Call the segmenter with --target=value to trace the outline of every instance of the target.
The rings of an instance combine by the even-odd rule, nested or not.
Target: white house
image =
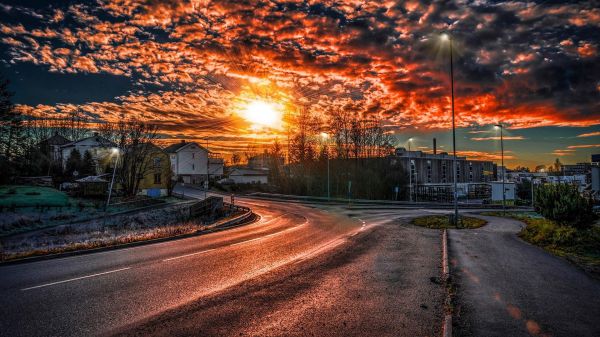
[[[179,143],[173,144],[164,149],[169,156],[174,177],[179,181],[192,184],[200,184],[206,181],[207,177],[212,178],[222,177],[223,173],[223,159],[212,156],[208,150],[194,142],[187,142],[183,140]]]
[[[65,144],[60,147],[62,154],[62,160],[63,168],[66,168],[66,164],[73,150],[77,149],[81,156],[83,157],[86,151],[89,151],[96,164],[101,159],[110,155],[112,151],[117,145],[104,137],[99,136],[98,133],[94,133],[93,136],[85,138]],[[96,170],[97,174],[101,173],[97,165]]]
[[[268,178],[269,170],[262,169],[255,169],[236,167],[231,170],[229,174],[229,179],[233,180],[234,183],[239,184],[251,184],[249,183],[268,184]]]

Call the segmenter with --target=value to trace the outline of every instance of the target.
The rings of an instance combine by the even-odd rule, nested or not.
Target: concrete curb
[[[205,230],[192,233],[175,236],[133,242],[121,244],[90,249],[70,251],[61,253],[42,255],[19,259],[4,261],[0,262],[0,266],[21,264],[73,256],[89,254],[122,249],[151,244],[171,241],[205,235],[253,223],[261,219],[261,217],[250,210],[246,213]]]
[[[447,286],[450,276],[450,272],[448,260],[448,236],[447,231],[448,230],[444,229],[442,235],[442,263],[443,281]],[[442,328],[442,337],[452,337],[452,316],[451,312],[445,314],[443,323]],[[446,306],[449,306],[451,304],[451,300],[449,291],[447,291],[445,301]]]

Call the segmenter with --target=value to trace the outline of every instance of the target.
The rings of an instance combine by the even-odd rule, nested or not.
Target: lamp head
[[[329,134],[325,132],[321,132],[320,135],[322,139],[327,140],[329,138]]]
[[[444,33],[442,35],[441,33],[440,39],[445,42],[448,41],[449,41],[450,37],[449,34],[445,33]]]

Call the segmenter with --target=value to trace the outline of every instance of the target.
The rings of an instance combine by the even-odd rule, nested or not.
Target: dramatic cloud
[[[597,132],[584,133],[577,136],[578,137],[589,137],[600,136],[600,131],[595,131]]]
[[[495,136],[493,137],[477,137],[471,138],[471,140],[478,141],[498,140],[501,140],[501,138],[500,136]],[[527,139],[522,136],[505,136],[503,137],[502,138],[504,140],[524,140]]]
[[[291,114],[304,107],[325,121],[332,111],[345,110],[379,120],[389,128],[445,129],[451,125],[448,70],[449,48],[440,41],[439,32],[446,31],[453,35],[457,126],[464,127],[494,124],[500,121],[514,129],[547,126],[590,126],[600,124],[600,58],[598,54],[600,15],[596,1],[536,3],[513,1],[489,3],[485,1],[428,2],[310,1],[110,0],[99,0],[95,3],[44,5],[39,8],[5,5],[0,10],[8,19],[0,22],[0,42],[6,50],[4,62],[10,65],[33,64],[58,74],[89,75],[108,74],[129,79],[135,88],[109,101],[94,99],[94,92],[84,104],[20,105],[21,109],[33,115],[55,118],[78,108],[95,121],[113,121],[122,116],[142,116],[160,125],[169,137],[212,137],[225,150],[238,150],[251,139],[267,140],[236,115],[235,110],[240,103],[256,97],[277,101]],[[479,137],[472,140],[493,140],[498,137]],[[508,140],[520,140],[524,137],[504,137]]]

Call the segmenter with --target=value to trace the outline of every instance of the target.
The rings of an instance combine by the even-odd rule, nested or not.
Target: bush
[[[579,192],[577,186],[566,184],[547,184],[539,186],[536,190],[534,206],[536,211],[543,215],[546,218],[556,222],[561,225],[571,226],[579,228],[589,227],[592,223],[595,216],[592,209],[592,204],[591,200],[582,196]]]

